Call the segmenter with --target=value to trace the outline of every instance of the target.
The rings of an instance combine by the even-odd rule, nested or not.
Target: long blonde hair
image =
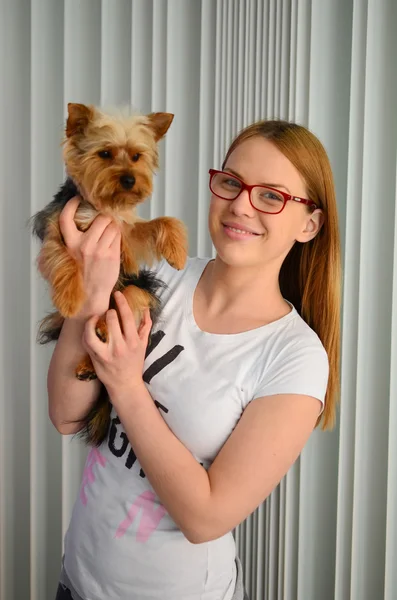
[[[336,199],[332,171],[326,151],[320,141],[307,129],[300,125],[280,120],[268,120],[255,123],[242,130],[231,144],[224,161],[223,168],[235,148],[248,139],[257,136],[266,138],[278,148],[298,170],[306,184],[309,198],[324,212],[324,224],[314,239],[306,243],[296,242],[287,256],[281,268],[279,278],[280,290],[284,297],[291,302],[308,325],[317,333],[327,352],[330,368],[324,411],[317,424],[321,423],[324,430],[333,427],[335,420],[336,406],[339,399],[340,369],[340,315],[341,293],[341,269],[340,240]]]

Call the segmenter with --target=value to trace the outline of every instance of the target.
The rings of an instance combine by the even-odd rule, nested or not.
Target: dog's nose
[[[124,175],[120,176],[120,182],[123,188],[127,190],[131,189],[134,186],[135,182],[135,178],[131,175]]]

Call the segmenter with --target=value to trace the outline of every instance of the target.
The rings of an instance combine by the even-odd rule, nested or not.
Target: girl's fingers
[[[85,325],[84,332],[83,340],[88,350],[89,350],[98,354],[98,349],[105,345],[99,340],[96,334],[96,327],[99,317],[98,316],[94,316],[87,320]]]
[[[77,210],[81,199],[77,196],[67,202],[61,212],[59,216],[59,224],[61,232],[67,247],[72,246],[77,233],[79,235],[80,233],[75,224],[74,219]]]
[[[139,331],[139,337],[143,342],[145,341],[147,342],[150,332],[152,325],[152,321],[150,315],[150,311],[148,307],[147,309],[145,309],[141,324]]]
[[[85,245],[90,248],[95,246],[98,242],[105,230],[112,221],[111,217],[99,214],[93,221],[88,229],[85,233]]]
[[[123,335],[117,313],[115,309],[109,309],[106,314],[106,321],[108,332],[109,339],[109,343],[113,349],[118,348],[125,343],[124,340]]]
[[[98,246],[105,248],[111,247],[114,241],[117,237],[119,233],[119,227],[113,222],[107,225],[98,241]]]
[[[111,249],[117,251],[117,249],[119,254],[120,254],[121,248],[121,232],[118,228],[118,230],[113,240],[110,245],[110,247]]]
[[[128,303],[124,295],[120,292],[115,292],[114,296],[116,301],[121,321],[123,333],[126,340],[130,340],[137,339],[138,335],[134,316]]]

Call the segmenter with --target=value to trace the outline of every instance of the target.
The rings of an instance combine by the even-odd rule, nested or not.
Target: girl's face
[[[288,201],[280,214],[265,214],[258,211],[250,204],[248,191],[244,190],[235,200],[224,200],[212,194],[209,215],[209,227],[212,240],[218,255],[224,263],[231,266],[260,267],[267,265],[280,269],[284,259],[296,241],[305,242],[315,237],[322,224],[323,218],[321,210],[309,211],[306,206],[294,201]],[[298,171],[286,157],[267,139],[257,136],[242,142],[232,153],[228,159],[224,169],[250,185],[266,185],[301,198],[308,198],[305,182]],[[232,230],[241,230],[243,234]]]

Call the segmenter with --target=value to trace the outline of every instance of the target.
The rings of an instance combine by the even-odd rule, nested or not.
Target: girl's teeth
[[[231,230],[235,232],[249,235],[256,235],[250,232],[234,228],[235,227],[227,227]]]

